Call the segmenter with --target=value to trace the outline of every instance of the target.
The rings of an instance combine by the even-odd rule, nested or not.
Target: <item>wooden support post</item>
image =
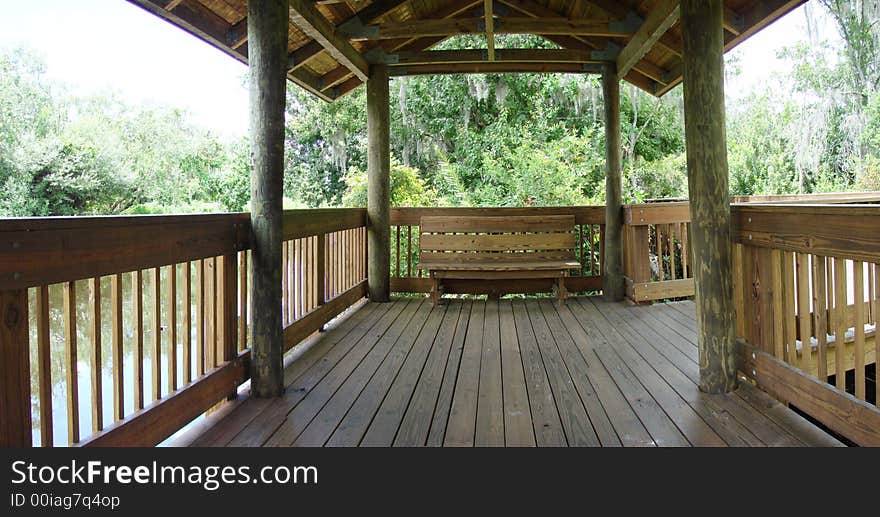
[[[286,72],[289,10],[287,0],[251,0],[247,3],[248,15],[248,55],[250,70],[250,127],[252,162],[251,186],[252,224],[252,266],[253,276],[251,284],[252,320],[252,350],[251,363],[252,393],[258,397],[278,397],[283,391],[281,295],[282,207],[284,143],[284,120],[286,85]]]
[[[31,405],[28,314],[28,298],[26,289],[0,291],[0,447],[31,447]]]
[[[684,102],[689,195],[692,224],[692,259],[695,282],[700,375],[700,390],[709,393],[731,392],[736,386],[735,341],[735,309],[733,299],[733,278],[730,233],[730,215],[726,145],[724,99],[722,0],[681,0],[681,19],[684,60]]]
[[[625,289],[622,272],[622,227],[620,133],[620,102],[619,81],[614,64],[603,65],[602,80],[603,87],[606,145],[606,213],[603,264],[603,294],[605,299],[611,301],[621,301],[624,297]]]
[[[367,85],[368,161],[368,198],[367,202],[368,228],[368,293],[371,300],[377,302],[389,301],[390,289],[390,130],[389,107],[389,78],[387,68],[383,65],[372,65],[370,71],[370,75]]]
[[[218,339],[222,354],[220,362],[225,363],[231,361],[236,358],[238,351],[238,294],[237,290],[238,270],[238,256],[234,253],[223,255],[218,261],[219,266],[217,279],[218,303],[220,318],[217,324]],[[228,400],[234,400],[237,396],[237,389],[233,389],[228,396]]]

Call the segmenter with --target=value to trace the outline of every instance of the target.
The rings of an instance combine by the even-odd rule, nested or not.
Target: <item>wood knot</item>
[[[4,313],[3,317],[4,325],[8,328],[13,328],[18,326],[21,318],[21,312],[16,305],[8,305]]]

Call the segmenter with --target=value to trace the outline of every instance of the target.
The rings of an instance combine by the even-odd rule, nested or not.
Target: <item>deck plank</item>
[[[481,353],[479,387],[474,445],[483,447],[494,446],[505,446],[502,374],[500,342],[500,325],[499,302],[494,300],[487,300],[486,305]]]
[[[596,354],[623,393],[657,444],[661,446],[688,446],[690,442],[651,394],[629,367],[614,351],[614,347],[622,340],[616,333],[612,332],[604,319],[588,312],[585,306],[572,299],[565,308],[572,311],[577,317],[578,323],[588,333],[589,341],[581,344]],[[587,301],[586,306],[592,306]]]
[[[396,435],[408,403],[412,396],[445,317],[447,307],[433,307],[426,322],[388,391],[375,413],[372,422],[368,422],[360,444],[366,446],[391,446]],[[359,443],[350,439],[342,439],[346,435],[351,435],[353,430],[358,429],[351,416],[357,412],[353,409],[345,418],[329,441],[327,445],[354,445]],[[368,391],[366,390],[361,395],[362,399]]]
[[[434,409],[436,405],[446,365],[448,361],[457,324],[462,311],[462,303],[452,300],[446,309],[439,329],[420,375],[416,381],[413,393],[409,400],[400,410],[402,414],[396,435],[393,439],[393,446],[425,446]],[[374,432],[371,427],[380,425],[381,420],[378,415],[361,444],[372,445],[376,443],[371,436]]]
[[[522,357],[532,419],[537,446],[564,446],[568,444],[547,374],[538,348],[537,339],[527,312],[527,308],[522,300],[514,300],[512,304],[517,335]]]
[[[782,446],[837,446],[841,443],[753,385],[742,383],[736,392],[713,396],[700,392],[695,307],[692,302],[629,306],[591,298],[571,298],[564,307],[537,298],[491,301],[452,298],[436,308],[426,298],[402,298],[386,304],[363,303],[335,321],[292,356],[285,370],[286,392],[277,399],[244,398],[226,410],[209,416],[185,440],[192,446],[392,446],[539,446],[592,445],[615,446],[691,445]]]
[[[584,359],[574,345],[571,337],[565,329],[557,311],[557,307],[549,300],[542,300],[539,304],[540,309],[567,371],[583,403],[601,445],[614,447],[623,445],[593,385],[593,380]],[[653,442],[645,430],[644,438],[639,445],[653,445]]]
[[[448,447],[474,446],[479,383],[482,341],[484,328],[485,303],[474,303],[471,308],[470,316],[451,407],[443,444]]]
[[[653,368],[675,391],[729,446],[760,446],[765,444],[754,434],[753,429],[744,425],[732,415],[740,412],[742,408],[738,407],[734,396],[728,395],[711,396],[700,392],[697,383],[678,368],[654,347],[664,342],[664,337],[645,325],[633,325],[633,311],[614,304],[594,303],[628,340],[629,344],[622,351],[628,363],[643,362]],[[754,427],[761,427],[765,422],[750,419]],[[696,364],[687,362],[685,368],[697,368]]]
[[[597,446],[601,444],[585,407],[576,389],[572,378],[560,354],[537,300],[531,299],[524,302],[533,328],[540,353],[548,375],[549,383],[555,399],[560,417],[569,445],[574,446]],[[597,419],[604,415],[604,411],[595,415]]]
[[[504,300],[499,303],[500,321],[500,336],[503,400],[505,441],[505,445],[509,447],[532,447],[536,445],[534,428],[532,421],[521,354],[516,329],[512,305],[509,300]]]
[[[419,362],[418,351],[412,352],[417,347],[427,350],[437,334],[443,315],[441,311],[433,311],[430,303],[422,303],[410,322],[376,369],[366,366],[366,358],[359,369],[349,377],[294,444],[298,446],[351,446],[358,445],[404,364],[411,355]],[[390,433],[389,443],[393,438],[396,426]],[[404,396],[407,400],[412,392],[408,391]]]
[[[231,422],[222,426],[209,430],[206,439],[215,445],[260,446],[276,427],[281,424],[289,411],[307,394],[308,388],[319,380],[351,346],[374,326],[387,311],[388,307],[378,307],[374,304],[370,304],[338,323],[298,359],[285,370],[286,392],[280,399],[273,399],[266,403],[257,403],[255,399],[249,399],[234,410],[227,418]],[[250,418],[236,415],[251,411],[251,406],[257,404],[261,407]]]
[[[376,347],[384,350],[390,347],[408,323],[420,303],[416,300],[397,302],[372,330],[351,346],[350,350],[315,384],[308,386],[299,386],[297,382],[292,387],[294,392],[301,391],[305,392],[298,403],[289,412],[286,417],[267,439],[264,445],[271,446],[289,446],[293,442],[354,370],[360,365],[362,360]]]
[[[426,445],[434,447],[442,446],[444,441],[460,365],[461,363],[465,340],[470,320],[470,315],[473,303],[467,300],[461,309],[461,313],[455,331],[451,348],[441,384],[428,435]]]
[[[324,445],[343,419],[350,415],[352,434],[356,434],[366,428],[374,412],[426,321],[431,309],[430,304],[424,301],[409,304],[416,307],[410,316],[407,311],[400,321],[402,328],[400,332],[390,331],[364,356],[351,373],[326,402],[320,410],[292,441],[293,446],[319,446]],[[292,423],[291,429],[299,429],[299,422],[306,422],[304,418]],[[352,440],[355,445],[360,437],[356,440]]]

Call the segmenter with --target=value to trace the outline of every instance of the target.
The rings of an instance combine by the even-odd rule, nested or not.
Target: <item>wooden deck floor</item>
[[[726,446],[767,446],[840,445],[836,440],[754,387],[745,384],[732,395],[708,396],[697,390],[698,370],[693,302],[682,302],[635,307],[604,302],[597,298],[573,298],[561,309],[548,300],[450,301],[435,310],[426,298],[407,298],[384,304],[369,303],[327,332],[285,370],[287,390],[281,399],[246,399],[191,442],[201,446]]]

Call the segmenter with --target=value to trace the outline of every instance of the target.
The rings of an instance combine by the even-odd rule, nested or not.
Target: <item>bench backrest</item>
[[[482,260],[513,261],[556,260],[575,260],[575,217],[571,215],[542,215],[538,216],[423,216],[420,221],[420,262]]]

